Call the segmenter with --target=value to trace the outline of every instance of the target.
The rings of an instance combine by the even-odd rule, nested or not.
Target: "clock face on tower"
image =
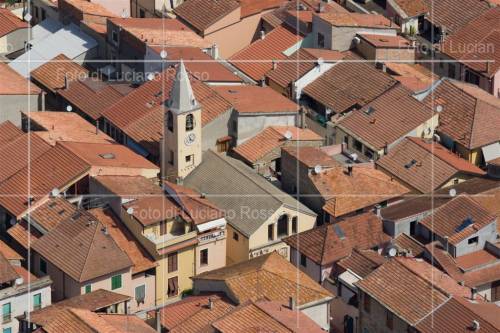
[[[188,133],[190,134],[186,135],[185,140],[184,139],[185,145],[187,145],[188,146],[193,144],[196,138],[196,135],[193,133]]]

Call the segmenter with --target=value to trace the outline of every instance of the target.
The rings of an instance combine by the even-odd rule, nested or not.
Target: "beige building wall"
[[[226,252],[226,260],[228,265],[246,260],[249,258],[249,239],[230,225],[230,224],[227,225]],[[238,240],[234,239],[236,238],[235,233],[237,236]]]
[[[224,238],[213,241],[214,242],[203,243],[195,247],[195,274],[197,275],[205,272],[223,267],[226,265],[226,235]],[[202,266],[200,262],[201,254],[201,250],[208,250],[208,264]],[[228,231],[224,230],[223,232],[225,233]]]

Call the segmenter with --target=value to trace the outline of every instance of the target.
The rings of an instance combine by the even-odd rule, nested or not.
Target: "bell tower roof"
[[[170,92],[169,100],[167,105],[169,109],[173,112],[178,114],[193,111],[199,109],[200,107],[196,99],[190,83],[189,76],[186,70],[183,60],[181,59],[177,69],[172,88]]]

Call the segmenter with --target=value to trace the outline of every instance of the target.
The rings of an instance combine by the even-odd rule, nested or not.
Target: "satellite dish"
[[[70,105],[69,104],[66,108],[67,111],[70,112],[73,110],[72,106]]]
[[[324,62],[324,59],[320,57],[320,58],[317,59],[317,65],[321,66]]]
[[[60,192],[61,191],[57,188],[53,188],[51,192],[51,196],[54,197],[55,197],[59,196]]]
[[[122,19],[123,18],[127,18],[128,16],[126,10],[124,9],[121,14]]]
[[[134,213],[134,208],[133,207],[129,207],[127,210],[127,212],[130,216],[131,215]]]
[[[147,75],[147,79],[148,81],[152,81],[154,79],[155,75],[152,73],[148,73]]]
[[[449,190],[449,196],[451,197],[455,197],[457,193],[456,191],[457,190],[453,188]]]
[[[23,284],[24,283],[24,279],[21,277],[17,278],[15,281],[15,285],[19,286]]]
[[[357,161],[358,159],[358,155],[355,153],[351,153],[349,157],[353,160],[351,161]]]
[[[440,113],[441,112],[443,111],[443,106],[441,105],[437,105],[436,107],[436,111]]]
[[[388,249],[388,253],[389,257],[395,257],[397,254],[397,249],[395,247],[391,247]]]
[[[317,174],[321,173],[322,169],[321,165],[316,165],[314,168],[314,172]]]
[[[284,136],[287,140],[291,140],[292,138],[292,134],[291,132],[287,130],[284,134]]]
[[[168,55],[167,51],[166,50],[162,50],[160,53],[160,57],[163,59],[166,59]]]

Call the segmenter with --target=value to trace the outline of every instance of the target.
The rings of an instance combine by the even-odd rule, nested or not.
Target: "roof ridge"
[[[89,213],[88,214],[92,217],[94,217],[95,221],[95,226],[94,233],[93,233],[91,241],[88,243],[89,245],[87,250],[85,259],[84,264],[80,273],[79,280],[79,281],[83,281],[82,280],[83,273],[87,270],[86,269],[90,255],[91,248],[94,241],[99,228],[96,227],[100,224],[102,224],[94,216],[93,214]]]
[[[289,282],[294,283],[300,286],[300,289],[306,289],[318,292],[319,293],[324,294],[328,296],[327,294],[320,290],[318,290],[319,288],[323,288],[324,289],[319,283],[318,285],[317,283],[318,289],[316,289],[310,287],[303,284],[298,283],[301,279],[300,276],[298,279],[292,280],[294,279],[291,280],[284,276],[272,271],[266,270],[268,269],[263,269],[265,272],[273,275],[283,280],[285,280]],[[307,278],[311,279],[308,275],[299,270],[296,266],[292,266],[299,272],[299,277],[301,274],[302,273],[307,280]]]
[[[251,304],[255,307],[260,311],[269,317],[274,321],[287,330],[289,330],[293,333],[293,329],[284,324],[283,322],[271,314],[270,312],[266,311],[261,307],[255,301],[251,301]],[[281,303],[279,306],[283,306]],[[269,301],[267,302],[271,302],[273,301]],[[293,311],[292,309],[289,310]]]

